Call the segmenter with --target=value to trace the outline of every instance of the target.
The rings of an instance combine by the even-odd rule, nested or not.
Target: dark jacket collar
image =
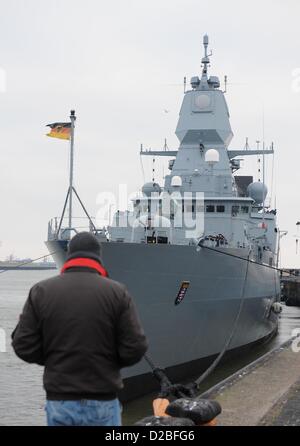
[[[71,254],[68,254],[67,259],[67,261],[72,259],[81,258],[93,259],[101,264],[103,263],[101,257],[96,254],[89,251],[77,251]]]

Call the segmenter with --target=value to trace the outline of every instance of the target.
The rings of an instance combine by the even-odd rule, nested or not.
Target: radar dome
[[[209,164],[213,165],[219,162],[219,152],[215,149],[209,149],[205,154],[205,161]]]
[[[181,187],[182,185],[182,180],[180,176],[173,176],[171,180],[171,186],[174,187]]]
[[[159,184],[154,182],[148,182],[143,185],[142,190],[143,194],[148,197],[151,197],[152,194],[160,194],[161,192],[161,188]]]
[[[255,202],[255,203],[259,204],[263,203],[267,195],[268,191],[267,186],[260,182],[253,182],[248,186],[247,190],[248,196],[252,198]]]

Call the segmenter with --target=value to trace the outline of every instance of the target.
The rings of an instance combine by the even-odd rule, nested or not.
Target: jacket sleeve
[[[126,289],[124,290],[123,306],[118,320],[117,337],[117,347],[120,366],[125,367],[133,365],[140,361],[148,349],[148,344],[142,327],[140,322],[134,302]]]
[[[12,334],[12,346],[17,356],[28,363],[35,363],[40,365],[44,365],[42,332],[41,333],[40,322],[32,300],[33,289],[30,290],[29,296],[25,304],[18,324]]]

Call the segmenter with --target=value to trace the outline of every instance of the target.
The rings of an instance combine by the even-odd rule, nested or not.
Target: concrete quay
[[[222,412],[217,421],[218,426],[300,426],[300,352],[297,353],[294,347],[300,346],[300,338],[289,340],[279,348],[274,349],[201,395],[201,398],[215,399],[222,405]]]

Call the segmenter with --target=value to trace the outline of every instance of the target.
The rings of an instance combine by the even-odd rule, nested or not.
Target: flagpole
[[[70,121],[71,119],[71,124],[70,145],[70,169],[69,190],[69,229],[73,228],[72,227],[73,197],[73,182],[74,160],[74,133],[76,117],[75,114],[75,110],[71,110]]]

